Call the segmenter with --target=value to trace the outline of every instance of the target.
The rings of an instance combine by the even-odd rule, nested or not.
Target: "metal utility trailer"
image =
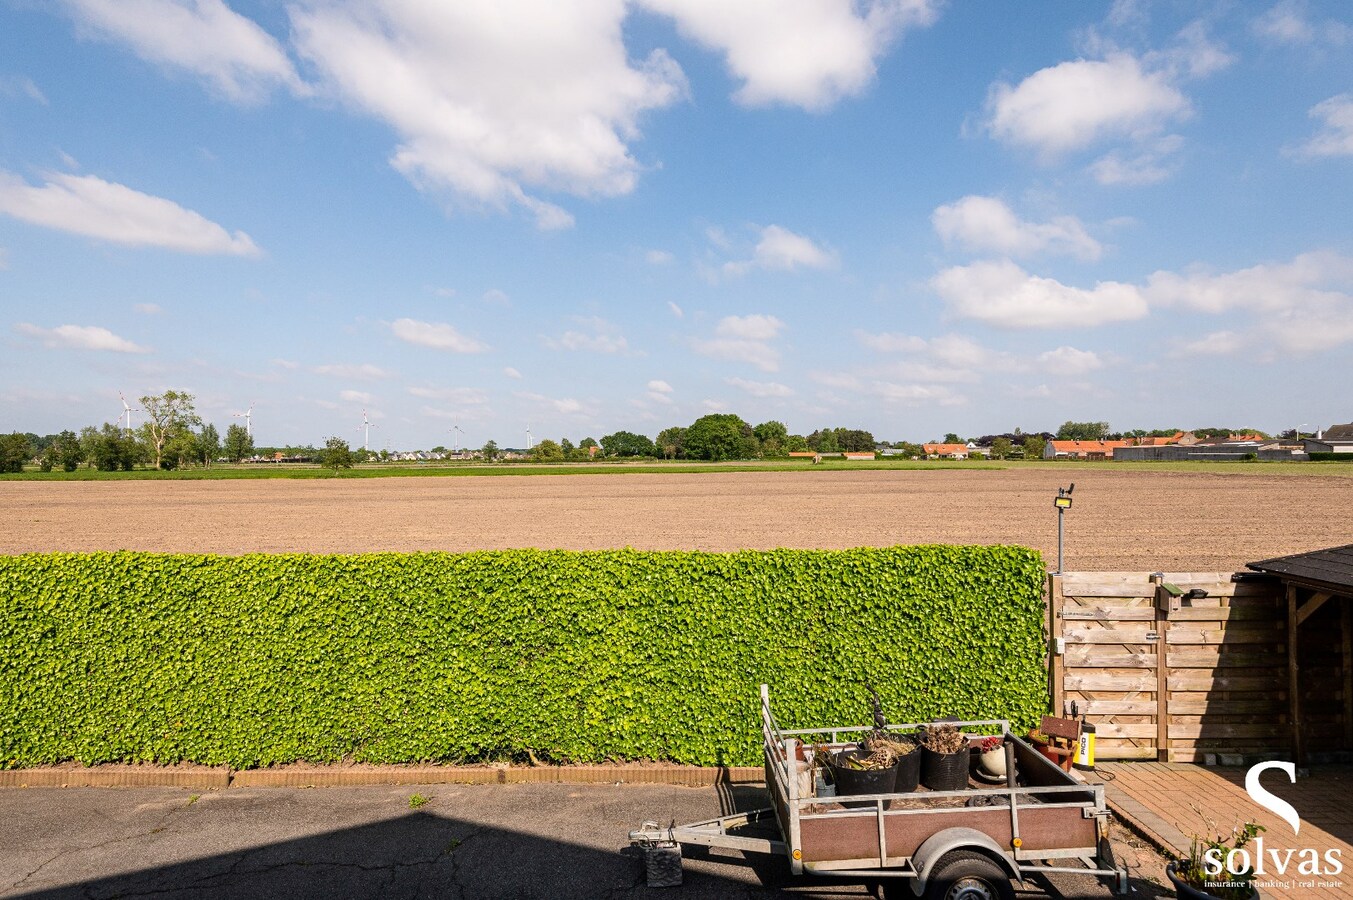
[[[795,759],[800,746],[821,743],[834,752],[855,745],[846,736],[870,732],[870,726],[782,730],[771,713],[768,687],[761,686],[761,713],[767,790],[771,807],[679,826],[662,827],[650,822],[630,834],[631,841],[652,847],[665,841],[787,856],[792,873],[883,882],[886,896],[984,900],[1014,896],[1011,881],[1046,873],[1074,873],[1106,879],[1120,896],[1128,892],[1127,872],[1115,864],[1108,838],[1109,815],[1102,786],[1081,783],[1010,731],[1007,720],[953,722],[961,728],[1000,728],[1020,781],[963,790],[814,797]],[[779,839],[738,832],[771,822],[778,825]],[[889,725],[889,730],[910,733],[920,724]],[[984,735],[970,734],[970,744]]]

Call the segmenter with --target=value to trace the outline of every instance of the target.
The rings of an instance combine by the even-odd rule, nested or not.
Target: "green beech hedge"
[[[839,551],[700,552],[556,551],[223,557],[132,553],[0,556],[0,768],[75,761],[180,761],[248,767],[295,761],[420,762],[536,757],[559,761],[658,759],[700,764],[758,764],[757,685],[767,682],[783,725],[863,724],[869,720],[866,684],[875,683],[894,722],[950,716],[1010,718],[1022,726],[1034,723],[1046,704],[1041,559],[1035,551],[1014,547],[919,546]]]

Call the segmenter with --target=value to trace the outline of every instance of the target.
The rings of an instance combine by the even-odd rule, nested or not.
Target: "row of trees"
[[[58,469],[70,472],[84,464],[103,471],[131,470],[139,463],[148,463],[157,469],[175,469],[192,463],[208,467],[217,459],[224,458],[237,462],[255,452],[253,441],[245,427],[235,424],[229,426],[223,439],[214,425],[202,421],[195,411],[191,393],[170,390],[160,395],[149,395],[138,398],[146,421],[132,431],[111,423],[85,427],[78,434],[69,430],[43,436],[21,433],[0,436],[0,471],[19,472],[28,461],[35,460],[43,471]]]

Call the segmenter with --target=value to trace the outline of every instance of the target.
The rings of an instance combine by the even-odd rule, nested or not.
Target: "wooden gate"
[[[1069,715],[1073,704],[1096,725],[1098,758],[1197,762],[1209,753],[1272,754],[1290,749],[1291,733],[1287,721],[1288,673],[1285,606],[1279,583],[1266,580],[1232,581],[1232,573],[1165,573],[1095,572],[1052,575],[1049,580],[1050,631],[1053,642],[1050,671],[1054,710]],[[1205,592],[1205,596],[1187,596],[1193,590]]]

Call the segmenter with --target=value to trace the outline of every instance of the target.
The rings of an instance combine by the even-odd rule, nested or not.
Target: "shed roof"
[[[1340,594],[1353,595],[1353,544],[1248,563],[1249,568],[1286,578],[1311,583],[1318,583]]]

